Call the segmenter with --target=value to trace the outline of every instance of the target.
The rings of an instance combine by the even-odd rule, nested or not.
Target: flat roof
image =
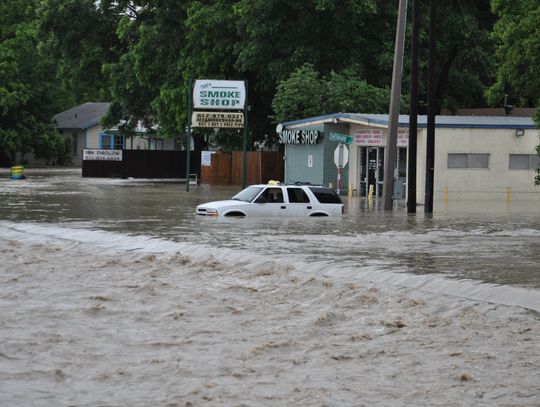
[[[533,129],[537,127],[531,117],[501,116],[457,116],[437,115],[435,118],[435,126],[439,128],[510,128]],[[388,128],[389,122],[389,114],[336,113],[325,115],[285,122],[283,124],[284,128],[287,129],[317,125],[328,123],[347,123],[356,124],[374,127]],[[409,127],[409,115],[399,115],[398,127]],[[427,115],[418,115],[418,127],[423,128],[427,127]]]

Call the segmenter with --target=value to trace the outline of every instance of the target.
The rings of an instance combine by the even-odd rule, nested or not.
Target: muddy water
[[[235,189],[205,187],[187,192],[174,181],[82,179],[77,171],[28,171],[27,181],[0,179],[0,405],[64,406],[313,405],[349,406],[366,405],[539,405],[540,335],[540,212],[539,203],[479,203],[464,206],[436,204],[434,216],[407,216],[401,207],[390,214],[368,207],[361,198],[350,201],[344,219],[202,219],[192,216],[197,203],[231,196]]]
[[[540,201],[515,202],[508,206],[505,202],[471,202],[450,204],[436,203],[434,215],[426,218],[420,206],[416,215],[408,216],[401,204],[392,214],[368,207],[364,199],[354,197],[347,205],[347,212],[343,219],[203,219],[193,216],[196,205],[211,200],[228,198],[238,190],[234,187],[212,187],[192,188],[188,194],[176,181],[104,179],[82,179],[79,171],[35,172],[29,174],[28,180],[21,182],[0,179],[0,219],[17,223],[34,223],[60,225],[69,228],[113,231],[123,235],[145,236],[212,247],[246,250],[256,254],[279,256],[308,262],[321,261],[386,271],[443,275],[448,277],[515,286],[540,288]]]

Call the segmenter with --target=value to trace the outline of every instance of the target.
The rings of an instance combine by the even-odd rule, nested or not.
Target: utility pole
[[[247,155],[248,133],[248,113],[249,109],[248,98],[248,81],[246,80],[244,81],[245,93],[245,101],[243,109],[243,116],[244,121],[243,134],[243,140],[242,161],[242,188],[246,188],[247,184]]]
[[[436,93],[436,82],[435,78],[436,72],[436,6],[437,0],[430,0],[429,7],[429,16],[430,20],[429,31],[428,84],[428,104],[427,127],[426,162],[425,195],[425,200],[424,213],[433,213],[434,170],[435,138]]]
[[[401,85],[403,61],[404,45],[406,21],[407,0],[399,0],[399,6],[395,45],[391,91],[389,122],[389,133],[384,166],[383,194],[384,210],[393,210],[393,192],[397,154],[397,135],[399,116],[399,110],[401,91]]]
[[[190,172],[190,164],[191,142],[191,124],[193,107],[193,81],[190,77],[188,84],[188,120],[186,142],[186,191],[189,192],[190,182],[189,176]]]
[[[416,183],[417,171],[417,131],[418,101],[418,51],[419,29],[419,4],[420,0],[412,0],[412,29],[411,48],[410,99],[409,133],[408,152],[407,197],[407,213],[416,213],[417,187]]]

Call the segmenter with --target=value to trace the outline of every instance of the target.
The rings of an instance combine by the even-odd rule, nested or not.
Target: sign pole
[[[334,163],[337,169],[337,188],[336,192],[340,195],[341,183],[341,172],[343,168],[347,165],[348,161],[348,150],[344,143],[340,142],[334,151]]]
[[[343,166],[343,144],[341,143],[340,142],[338,146],[339,150],[338,171],[337,180],[337,191],[338,195],[340,194],[341,184],[341,170]]]
[[[190,181],[189,177],[190,171],[190,164],[191,142],[191,125],[192,109],[193,111],[192,104],[192,78],[190,78],[188,82],[188,118],[186,148],[186,191],[189,192]]]
[[[244,116],[243,139],[242,164],[242,188],[246,188],[247,180],[247,155],[248,133],[248,107],[249,109],[248,102],[248,81],[246,80],[244,81],[245,91],[245,101],[243,110]]]
[[[340,192],[340,188],[341,174],[341,167],[338,167],[337,172],[337,193],[339,196]]]

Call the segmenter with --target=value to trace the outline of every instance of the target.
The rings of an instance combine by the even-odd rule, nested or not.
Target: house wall
[[[338,184],[337,186],[338,171],[334,159],[334,153],[339,144],[338,142],[329,140],[329,134],[332,132],[347,135],[350,127],[348,124],[324,124],[324,137],[323,141],[325,162],[325,170],[323,176],[323,185],[332,185],[337,191]],[[351,145],[345,144],[344,146],[348,151],[349,157],[346,165],[341,169],[340,180],[340,194],[347,194],[349,181],[349,176],[351,164]]]
[[[525,170],[519,170],[509,169],[509,154],[536,154],[536,146],[539,142],[539,131],[535,129],[526,129],[524,135],[519,137],[515,136],[515,129],[451,128],[436,128],[435,147],[434,199],[462,200],[479,199],[496,200],[507,199],[510,192],[512,199],[527,199],[540,200],[540,187],[534,185],[535,169]],[[489,163],[487,169],[464,169],[448,168],[448,153],[472,153],[489,154]],[[418,148],[418,165],[417,194],[418,202],[424,202],[425,180],[425,172],[426,130],[424,129],[419,137]]]
[[[294,182],[299,181],[306,182],[310,182],[314,184],[324,184],[325,160],[324,142],[325,136],[322,136],[323,139],[316,144],[285,144],[285,155],[284,159],[285,165],[285,173],[284,178],[285,182]],[[318,130],[322,133],[324,129],[323,126],[310,127],[309,130]],[[310,155],[312,159],[310,160],[311,166],[310,168],[308,161]]]
[[[85,148],[92,149],[99,149],[100,147],[100,132],[102,131],[102,127],[99,125],[86,129],[86,144]]]
[[[324,146],[322,144],[308,145],[287,145],[285,155],[285,182],[297,182],[295,181],[309,182],[315,184],[324,184]],[[312,166],[309,168],[308,161],[310,155]]]

